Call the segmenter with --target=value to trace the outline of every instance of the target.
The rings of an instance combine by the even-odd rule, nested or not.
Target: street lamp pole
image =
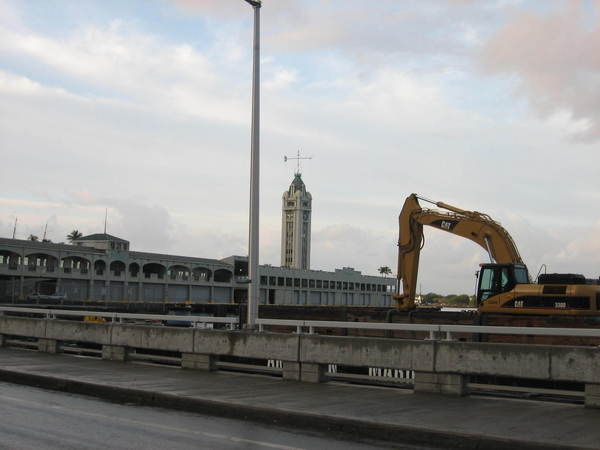
[[[259,89],[260,79],[260,9],[262,5],[260,0],[244,0],[253,7],[254,13],[253,63],[252,94],[252,116],[251,149],[250,196],[249,239],[249,247],[248,266],[250,283],[248,289],[247,318],[246,327],[253,330],[256,326],[256,320],[258,316],[259,292],[260,277],[259,271],[259,147],[260,101],[260,93]]]

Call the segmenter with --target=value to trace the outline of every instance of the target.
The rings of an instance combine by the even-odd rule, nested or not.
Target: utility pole
[[[259,287],[260,280],[259,269],[259,162],[260,94],[259,88],[260,82],[260,9],[262,5],[260,0],[244,0],[253,7],[254,15],[252,97],[252,116],[251,149],[250,196],[249,241],[248,269],[250,282],[248,288],[247,321],[245,326],[249,329],[255,329],[257,317],[258,319]]]
[[[104,233],[106,236],[107,232],[107,208],[105,208],[105,212],[104,229]]]

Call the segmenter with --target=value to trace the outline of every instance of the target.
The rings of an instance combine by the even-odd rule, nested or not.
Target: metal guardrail
[[[388,331],[417,331],[429,333],[429,339],[435,339],[439,336],[444,336],[444,340],[453,340],[453,334],[459,333],[466,334],[494,334],[517,335],[557,336],[600,338],[600,328],[566,328],[520,327],[426,324],[355,322],[304,320],[272,319],[259,319],[255,320],[259,328],[259,332],[265,331],[265,326],[282,326],[295,328],[297,333],[316,334],[316,330],[325,328],[336,329],[354,329]],[[57,316],[66,316],[83,317],[87,316],[100,317],[119,323],[125,320],[145,320],[187,322],[191,324],[209,324],[214,323],[227,324],[231,326],[239,324],[239,317],[216,317],[208,316],[143,314],[94,311],[82,311],[20,307],[11,307],[1,306],[0,314],[5,312],[39,314],[49,319],[53,319]]]
[[[492,326],[456,325],[440,325],[440,333],[446,333],[448,339],[451,339],[452,333],[466,333],[489,334],[502,334],[525,335],[550,336],[600,337],[600,329],[592,328],[557,328],[535,327],[514,327]]]
[[[405,331],[420,331],[429,332],[432,338],[431,334],[439,331],[439,325],[419,324],[389,323],[365,322],[322,321],[310,320],[295,320],[273,319],[257,319],[256,322],[259,327],[259,331],[264,331],[264,326],[285,326],[296,327],[296,332],[301,334],[303,329],[307,329],[309,334],[315,334],[315,328],[322,328],[353,329],[360,329],[379,330],[384,331],[388,330]]]
[[[177,322],[202,323],[212,323],[237,324],[240,320],[236,317],[218,317],[204,316],[182,315],[137,314],[133,313],[121,313],[98,311],[65,310],[59,309],[30,308],[18,307],[0,307],[0,313],[7,312],[38,314],[42,315],[49,319],[53,319],[57,316],[92,317],[101,317],[106,319],[110,319],[114,322],[121,322],[125,319],[136,320],[175,321]]]
[[[360,329],[390,331],[420,331],[429,332],[429,339],[435,339],[436,335],[445,335],[445,340],[452,340],[453,333],[479,334],[501,334],[524,335],[557,336],[594,337],[600,338],[600,329],[586,328],[561,328],[527,327],[482,326],[468,325],[421,324],[391,323],[357,322],[325,321],[305,320],[307,321],[292,320],[257,319],[259,331],[263,331],[265,325],[295,326],[298,332],[302,332],[302,329],[307,329],[309,334],[314,334],[316,328]]]

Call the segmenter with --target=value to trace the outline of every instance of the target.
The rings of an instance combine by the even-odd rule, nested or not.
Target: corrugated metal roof
[[[226,263],[222,261],[215,259],[193,257],[163,254],[143,252],[129,251],[130,258],[146,259],[151,260],[163,260],[190,263],[208,264],[215,265],[220,265],[226,267],[231,267],[231,264]]]
[[[20,239],[4,238],[0,238],[0,245],[24,246],[50,250],[61,250],[75,252],[89,252],[103,254],[105,253],[101,250],[98,250],[90,247],[76,246],[68,244],[62,243],[47,243],[36,241],[26,240]]]
[[[92,235],[84,236],[74,240],[74,242],[81,241],[105,241],[112,240],[110,241],[128,242],[130,242],[121,238],[104,233],[97,233]]]

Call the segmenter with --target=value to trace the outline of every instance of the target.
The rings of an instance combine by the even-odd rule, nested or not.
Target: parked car
[[[43,294],[36,292],[35,293],[29,294],[27,297],[28,300],[38,301],[43,300],[63,300],[67,299],[67,298],[66,294]]]

